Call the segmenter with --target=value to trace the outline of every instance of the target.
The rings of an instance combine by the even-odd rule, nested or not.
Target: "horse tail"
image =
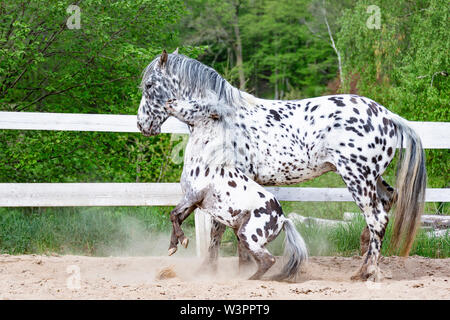
[[[283,228],[286,234],[285,241],[285,249],[284,256],[289,257],[288,261],[279,274],[275,275],[272,279],[277,280],[290,279],[296,276],[299,270],[301,265],[308,259],[308,254],[305,242],[297,230],[293,222],[289,219],[285,217]]]
[[[423,212],[427,177],[425,163],[425,156],[421,141],[416,132],[406,124],[404,120],[398,116],[394,116],[392,120],[397,130],[400,141],[398,145],[400,148],[397,170],[396,188],[397,196],[393,230],[391,241],[391,247],[394,251],[400,249],[400,255],[404,256],[408,256],[412,246],[420,221],[420,217]]]

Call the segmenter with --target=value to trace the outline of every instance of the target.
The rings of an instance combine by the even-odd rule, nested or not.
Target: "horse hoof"
[[[170,256],[174,254],[177,250],[177,247],[172,247],[174,248],[170,248],[168,251],[168,255]]]
[[[188,246],[189,240],[187,237],[185,237],[182,242],[182,244],[184,247],[185,248],[189,247]]]
[[[274,275],[269,278],[272,281],[285,282],[289,282],[289,280],[292,280],[287,277],[287,276],[280,273],[281,274],[278,274]]]

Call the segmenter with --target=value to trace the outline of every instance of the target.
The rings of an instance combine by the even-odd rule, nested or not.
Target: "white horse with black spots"
[[[191,134],[185,156],[185,163],[181,182],[185,193],[184,201],[170,214],[174,227],[169,253],[173,253],[179,241],[188,245],[179,225],[197,207],[205,206],[215,219],[207,264],[216,261],[219,244],[226,224],[237,230],[232,212],[226,219],[223,210],[234,211],[238,209],[247,212],[256,207],[265,208],[260,201],[278,203],[261,185],[278,185],[293,184],[309,180],[330,171],[339,173],[368,223],[364,233],[369,235],[362,265],[352,279],[380,279],[378,260],[388,220],[388,212],[393,204],[397,205],[392,238],[392,248],[401,248],[401,255],[408,255],[414,239],[423,209],[426,183],[425,157],[420,139],[403,118],[391,112],[371,99],[351,94],[336,95],[289,101],[259,99],[232,86],[213,69],[178,53],[168,54],[164,52],[145,69],[142,81],[143,95],[138,113],[138,127],[145,136],[159,134],[161,126],[168,117],[173,116],[188,124]],[[260,241],[258,227],[248,227],[250,237],[243,246],[238,232],[240,261],[244,263],[254,234],[258,245],[271,239],[264,232],[271,227],[275,235],[286,218],[273,222],[267,216],[263,236]],[[403,147],[398,163],[396,189],[392,188],[381,177],[394,156],[397,147]],[[292,276],[306,255],[301,238],[296,232],[295,240],[291,237],[291,245],[298,246],[288,272],[285,267],[284,277]],[[231,180],[237,184],[251,186],[251,191],[230,187]],[[255,276],[260,276],[263,268],[258,257],[252,252],[260,267]],[[219,208],[218,193],[221,200],[231,206]],[[273,206],[263,214],[275,216]],[[227,175],[220,176],[222,166],[226,171]],[[210,163],[209,176],[204,176]],[[265,197],[254,197],[259,192]],[[289,229],[291,222],[283,224]],[[214,147],[207,148],[214,140]]]

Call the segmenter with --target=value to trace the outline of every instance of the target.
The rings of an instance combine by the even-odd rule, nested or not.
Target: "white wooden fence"
[[[0,183],[0,207],[38,207],[93,206],[172,206],[177,204],[182,195],[179,183],[6,183]],[[116,132],[138,132],[135,115],[75,114],[13,112],[0,112],[0,129],[27,130],[91,131]],[[307,188],[285,187],[266,187],[281,201],[353,201],[346,188]],[[450,149],[450,122],[408,122],[421,137],[424,148],[431,149]],[[197,254],[203,255],[207,244],[209,219],[197,209],[196,220]],[[427,189],[426,202],[450,202],[450,188],[443,189]],[[174,118],[169,118],[162,127],[161,133],[189,133],[187,126]]]

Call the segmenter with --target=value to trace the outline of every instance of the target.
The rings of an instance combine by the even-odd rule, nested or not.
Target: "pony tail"
[[[284,255],[289,257],[289,261],[285,265],[280,273],[271,278],[278,281],[286,279],[291,279],[295,277],[299,271],[301,265],[308,260],[308,254],[306,245],[303,239],[297,230],[293,222],[289,219],[285,218],[284,226],[283,227],[285,231],[286,235],[285,240],[285,253]]]

